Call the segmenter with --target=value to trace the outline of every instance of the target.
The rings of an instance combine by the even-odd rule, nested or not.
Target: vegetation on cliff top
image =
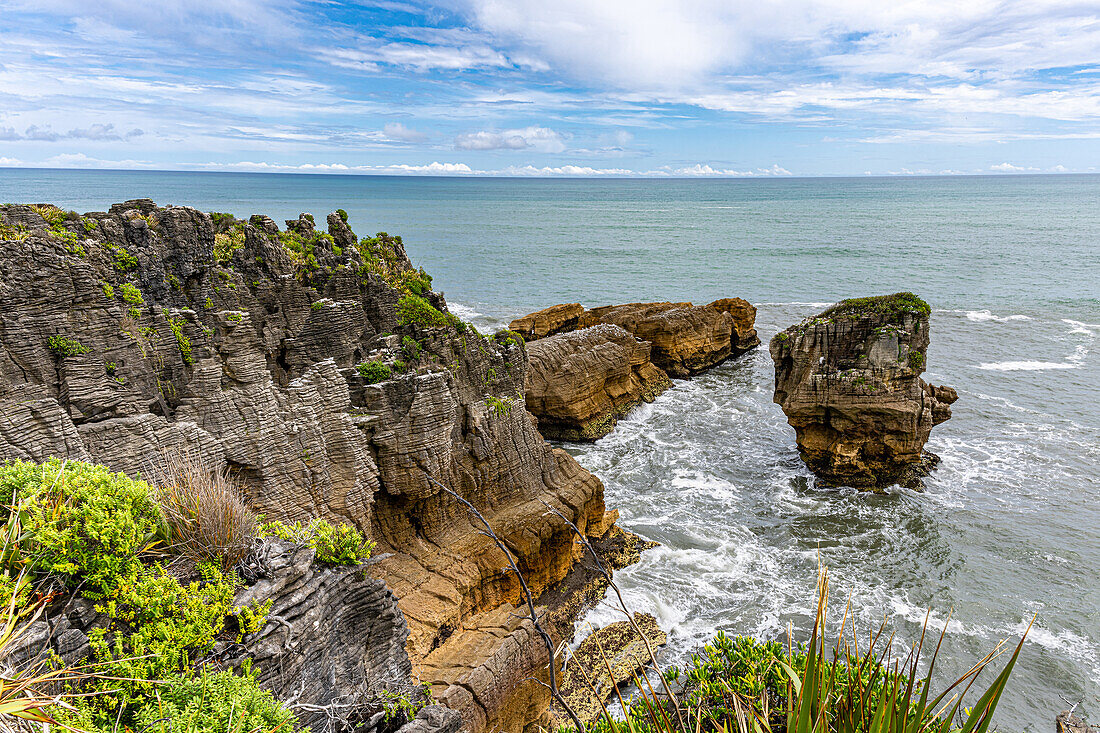
[[[837,318],[859,318],[871,316],[880,316],[892,322],[898,321],[906,314],[928,316],[931,310],[929,304],[911,292],[906,291],[887,295],[845,299],[821,313],[818,317]]]

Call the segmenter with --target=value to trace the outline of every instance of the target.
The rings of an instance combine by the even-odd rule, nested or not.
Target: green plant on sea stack
[[[274,536],[287,541],[315,548],[317,562],[332,565],[356,565],[369,557],[374,548],[375,544],[353,527],[345,524],[334,524],[320,518],[315,518],[304,526],[300,521],[290,524],[278,521],[263,524],[261,528],[261,536]]]

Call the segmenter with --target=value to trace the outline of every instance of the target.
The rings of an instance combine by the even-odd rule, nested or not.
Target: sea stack
[[[929,335],[929,305],[910,292],[845,300],[814,316],[775,335],[769,345],[775,368],[774,401],[781,406],[795,432],[800,455],[819,480],[827,485],[850,486],[865,490],[881,490],[894,484],[920,489],[922,481],[939,458],[923,449],[932,427],[948,419],[958,395],[953,388],[929,385],[919,378],[925,367]]]

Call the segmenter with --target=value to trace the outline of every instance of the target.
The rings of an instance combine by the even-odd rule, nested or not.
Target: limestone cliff
[[[672,377],[685,378],[714,366],[731,357],[744,353],[760,344],[754,326],[756,309],[741,298],[726,298],[701,307],[688,303],[635,303],[606,306],[585,310],[578,304],[557,305],[515,320],[511,323],[510,328],[530,340],[600,324],[616,325],[652,345],[652,362]]]
[[[528,345],[529,368],[526,386],[526,405],[537,418],[539,431],[545,438],[560,440],[596,440],[611,431],[618,417],[643,401],[649,402],[671,385],[668,375],[650,362],[651,346],[617,326],[603,324],[578,331],[560,334],[537,340]]]
[[[395,594],[408,623],[407,650],[416,673],[475,730],[493,726],[515,731],[540,718],[546,705],[534,682],[520,682],[539,671],[539,652],[528,627],[509,612],[520,592],[499,551],[482,535],[460,505],[427,482],[428,473],[478,506],[508,544],[534,590],[548,589],[567,575],[577,554],[569,528],[541,505],[545,500],[593,536],[607,531],[601,483],[564,452],[546,445],[522,402],[528,355],[516,338],[485,338],[448,313],[443,298],[430,290],[430,277],[412,267],[398,237],[357,238],[340,215],[330,214],[323,230],[305,213],[282,229],[264,215],[245,222],[184,207],[159,207],[144,198],[81,216],[45,206],[0,206],[0,458],[44,459],[52,454],[94,461],[128,472],[141,471],[160,450],[181,447],[197,450],[212,464],[229,467],[261,514],[291,520],[318,516],[347,521],[370,533],[384,558],[371,567]]]
[[[911,293],[847,300],[774,336],[769,347],[775,366],[775,402],[780,405],[795,431],[798,448],[808,467],[827,484],[878,490],[895,483],[919,488],[920,478],[938,459],[923,449],[932,427],[948,419],[957,394],[952,388],[927,385],[919,376],[924,371],[929,340],[929,306]]]

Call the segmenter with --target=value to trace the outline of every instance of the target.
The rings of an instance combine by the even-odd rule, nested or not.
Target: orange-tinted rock
[[[578,303],[555,305],[512,321],[510,329],[519,333],[528,341],[546,337],[552,335],[573,330],[577,327],[578,319],[585,313],[585,309]]]
[[[909,292],[894,295],[845,301],[774,336],[769,346],[775,365],[775,402],[780,405],[796,432],[797,445],[805,463],[825,483],[874,490],[898,483],[919,489],[920,479],[939,459],[923,449],[932,427],[949,418],[957,393],[949,387],[934,387],[921,380],[929,338],[929,307]]]
[[[538,420],[539,431],[548,439],[569,440],[596,440],[611,431],[618,417],[643,401],[650,402],[671,385],[668,375],[650,362],[650,344],[639,340],[619,326],[600,325],[535,341],[527,345],[529,366],[526,384],[526,407]]]

